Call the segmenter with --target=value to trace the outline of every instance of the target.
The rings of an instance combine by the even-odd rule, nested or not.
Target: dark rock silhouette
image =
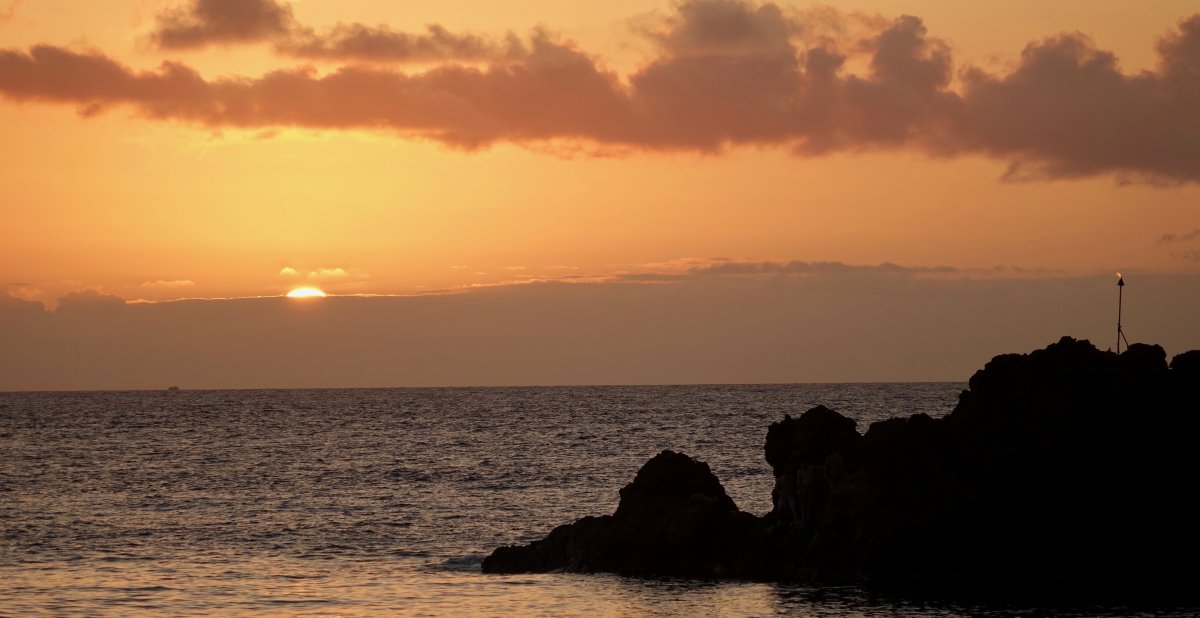
[[[574,571],[604,571],[637,574],[676,574],[694,576],[709,576],[742,573],[749,567],[755,557],[736,545],[739,540],[752,533],[757,518],[739,510],[706,464],[672,451],[663,451],[643,465],[633,482],[621,489],[619,507],[612,516],[586,517],[572,524],[558,527],[546,538],[529,546],[500,548],[484,561],[483,570],[493,572],[536,572],[562,569]]]
[[[859,435],[854,421],[821,406],[769,426],[764,453],[776,478],[771,512],[760,518],[739,512],[706,465],[667,450],[650,460],[621,492],[621,503],[613,516],[584,518],[529,546],[499,548],[482,564],[485,573],[561,570],[933,586],[994,586],[1089,585],[1188,587],[1200,571],[1200,508],[1195,489],[1200,469],[1194,444],[1200,423],[1200,350],[1177,355],[1168,366],[1162,347],[1135,343],[1121,355],[1100,351],[1088,342],[1066,337],[1040,351],[997,356],[973,376],[952,413],[938,420],[923,414],[877,422]]]

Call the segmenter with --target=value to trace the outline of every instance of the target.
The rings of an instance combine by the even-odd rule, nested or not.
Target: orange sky
[[[922,23],[900,21],[893,2],[863,0],[827,6],[710,0],[670,3],[639,0],[398,3],[379,0],[255,0],[288,19],[252,32],[244,15],[202,24],[194,0],[0,0],[0,283],[11,296],[53,305],[69,291],[95,290],[130,300],[271,296],[308,284],[336,294],[411,294],[514,281],[678,272],[715,258],[954,268],[953,278],[1072,277],[1114,272],[1197,274],[1200,268],[1200,119],[1200,25],[1194,1],[1119,2],[1018,0],[985,4],[932,0],[905,5]],[[300,40],[332,41],[338,22],[415,36],[437,23],[453,37],[475,36],[485,50],[445,52],[409,60],[307,55],[294,49]],[[409,117],[388,107],[410,103],[379,81],[311,90],[346,70],[423,90]],[[814,47],[844,56],[832,105],[823,108]],[[283,96],[266,89],[264,75],[308,66],[301,89]],[[1024,47],[1064,33],[1076,43],[1089,36],[1095,48],[1045,45],[1022,56]],[[50,45],[58,61],[87,64],[74,74],[31,51],[34,45]],[[195,78],[185,86],[164,77],[163,61],[178,63]],[[522,54],[500,56],[508,31],[520,38]],[[946,59],[945,82],[923,81],[940,59]],[[236,117],[238,101],[254,101],[255,110]],[[547,51],[539,51],[535,27],[544,29]],[[1165,34],[1175,46],[1155,48]]]

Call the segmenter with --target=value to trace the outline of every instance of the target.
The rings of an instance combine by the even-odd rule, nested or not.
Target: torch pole
[[[1119,292],[1118,299],[1118,313],[1116,345],[1117,354],[1120,355],[1121,342],[1123,335],[1121,321],[1122,315],[1123,293],[1124,282],[1123,277],[1119,277],[1118,282],[1118,288]]]

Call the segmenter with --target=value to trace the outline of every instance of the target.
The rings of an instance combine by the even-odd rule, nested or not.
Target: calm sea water
[[[861,431],[873,420],[921,411],[940,416],[953,408],[962,383],[822,385],[50,393],[0,393],[0,615],[446,615],[749,616],[941,616],[1039,612],[1029,606],[984,607],[881,597],[860,589],[563,574],[500,576],[480,574],[481,558],[498,545],[531,541],[583,515],[612,513],[621,488],[648,458],[668,447],[707,461],[741,509],[767,512],[772,479],[761,450],[769,423],[821,403],[858,419]],[[1128,615],[1128,610],[1091,608],[1074,613]]]

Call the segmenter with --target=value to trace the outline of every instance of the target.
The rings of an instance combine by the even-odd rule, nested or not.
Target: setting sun
[[[1200,0],[557,0],[104,0],[0,0],[0,493],[4,493],[0,616],[70,612],[102,616],[199,613],[235,616],[317,609],[332,615],[518,616],[523,615],[913,615],[1069,614],[1199,616],[1200,552],[1200,498],[1186,489],[1200,474],[1200,186]]]
[[[322,298],[327,296],[326,293],[319,289],[311,287],[301,287],[288,292],[287,297],[292,298]]]

